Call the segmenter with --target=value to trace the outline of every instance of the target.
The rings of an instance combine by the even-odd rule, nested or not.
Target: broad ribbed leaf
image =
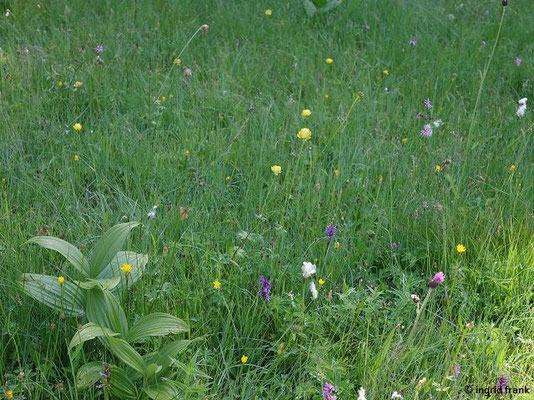
[[[99,372],[104,370],[103,362],[95,361],[96,362],[91,362],[84,365],[79,369],[76,375],[76,385],[77,389],[82,390],[90,387],[94,385],[100,378]]]
[[[124,337],[128,332],[128,326],[125,314],[117,299],[111,292],[96,287],[86,292],[86,314],[88,320],[102,327],[109,328],[111,331],[119,333]]]
[[[84,291],[69,281],[65,281],[63,284],[59,284],[58,277],[38,274],[22,274],[20,280],[21,287],[24,292],[36,300],[56,310],[64,313],[69,316],[78,316],[84,313],[83,307],[85,296]]]
[[[89,263],[80,251],[80,250],[71,244],[59,238],[47,236],[36,236],[27,241],[30,243],[35,243],[42,247],[56,251],[61,254],[80,272],[85,276],[87,276],[89,269]]]
[[[111,392],[116,399],[127,400],[134,400],[138,399],[138,395],[136,387],[129,377],[120,367],[112,365],[110,368],[111,381],[110,379]]]
[[[106,337],[111,336],[118,336],[118,333],[112,331],[112,330],[100,326],[91,322],[89,322],[83,326],[75,333],[69,345],[69,350],[78,345],[86,341],[92,340],[97,337],[104,336]]]
[[[113,277],[120,277],[120,281],[114,291],[122,292],[127,286],[130,287],[143,275],[145,267],[148,261],[148,255],[127,251],[119,251],[112,260],[100,273],[97,278],[100,279],[109,279]],[[126,276],[120,269],[125,263],[131,265],[132,269],[130,273]]]
[[[166,375],[166,372],[171,363],[172,359],[176,357],[180,353],[184,351],[192,341],[188,340],[179,340],[167,344],[161,347],[161,349],[157,352],[150,353],[144,356],[146,364],[155,363],[162,366],[162,370],[160,374],[162,376]]]
[[[319,11],[322,13],[327,12],[337,7],[341,4],[343,0],[329,0],[327,4]]]
[[[175,400],[182,395],[182,391],[173,383],[169,381],[162,381],[153,384],[144,389],[145,393],[153,400]]]
[[[309,0],[302,0],[302,2],[304,6],[306,12],[310,18],[314,16],[315,15],[317,11],[317,7]]]
[[[146,371],[146,365],[141,355],[131,346],[125,340],[118,338],[109,337],[107,338],[111,352],[123,362],[135,370],[139,372],[144,375]]]
[[[137,222],[130,222],[126,223],[123,223],[116,225],[111,228],[100,238],[95,247],[91,256],[90,263],[89,278],[96,278],[102,271],[112,260],[120,250],[128,236],[131,230],[140,224]]]
[[[146,338],[150,336],[162,336],[184,332],[188,332],[189,328],[186,323],[182,320],[169,314],[163,313],[153,313],[138,319],[135,324],[131,327],[126,338],[130,342],[135,342]]]
[[[110,290],[114,289],[120,282],[121,278],[118,276],[108,279],[90,279],[84,282],[78,282],[78,286],[84,289],[91,289],[97,287]]]

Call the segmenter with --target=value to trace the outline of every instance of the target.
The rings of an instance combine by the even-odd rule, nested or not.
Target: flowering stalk
[[[407,340],[405,344],[409,344],[418,325],[420,318],[434,288],[430,287],[429,288],[421,306],[419,308],[419,304],[417,304],[417,306],[416,317],[413,325]]]

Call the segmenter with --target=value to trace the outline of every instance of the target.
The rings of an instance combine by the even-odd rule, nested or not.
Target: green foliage
[[[309,17],[313,17],[317,14],[323,14],[334,9],[342,4],[343,0],[302,0],[303,5]]]

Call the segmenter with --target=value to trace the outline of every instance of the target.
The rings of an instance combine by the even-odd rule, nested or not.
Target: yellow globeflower
[[[164,96],[163,95],[160,99],[161,103],[165,102],[166,101],[166,97]]]
[[[311,137],[311,133],[310,129],[306,128],[301,128],[303,129],[300,129],[297,135],[297,137],[303,140],[309,140]]]
[[[440,172],[442,168],[441,167],[439,164],[435,166],[435,170],[436,172]]]
[[[57,278],[59,284],[61,285],[65,282],[65,278],[63,276],[59,276],[58,279]]]
[[[281,167],[277,165],[273,165],[272,167],[271,165],[271,170],[275,175],[279,175],[281,173],[282,169]]]
[[[266,11],[265,9],[265,14],[266,16],[270,16],[272,15],[272,11],[271,9],[267,9]]]
[[[304,117],[309,117],[311,115],[311,111],[308,109],[304,109],[303,111],[302,109],[301,116]]]
[[[319,286],[323,286],[325,282],[321,277],[318,282],[319,284]]]
[[[132,266],[130,264],[126,263],[122,265],[120,269],[121,269],[124,274],[129,274],[132,270]]]
[[[190,151],[189,150],[185,150],[184,155],[186,158],[190,156]]]
[[[331,64],[333,63],[333,59],[331,58],[326,58],[325,62],[327,63],[325,64]]]
[[[336,168],[334,171],[334,175],[337,175],[335,176],[339,175],[339,169]]]
[[[385,75],[389,75],[389,70],[385,69],[381,72]]]
[[[404,137],[402,140],[402,143],[405,144],[408,142],[408,138]]]
[[[509,168],[510,171],[512,171],[516,170],[517,166],[516,168],[516,165],[512,164]]]
[[[74,130],[77,131],[81,131],[83,129],[82,124],[78,123],[75,123],[73,126]]]
[[[466,251],[466,247],[462,244],[457,244],[456,249],[458,253],[464,253]]]
[[[12,390],[8,390],[6,393],[7,397],[7,399],[13,399],[13,392]]]
[[[79,161],[79,155],[75,154],[74,157],[74,161]]]
[[[229,177],[228,175],[225,180],[227,181],[225,182],[229,182],[231,179],[230,175]]]
[[[63,86],[63,82],[61,79],[58,83],[58,87],[62,88]]]
[[[325,94],[325,99],[328,100],[330,99],[330,95],[329,94]]]
[[[246,364],[248,360],[248,357],[246,355],[242,355],[241,359],[241,363],[244,364]]]
[[[214,290],[215,289],[219,289],[221,288],[221,284],[220,281],[216,280],[213,283]]]

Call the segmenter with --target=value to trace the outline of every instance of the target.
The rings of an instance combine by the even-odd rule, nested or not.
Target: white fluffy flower
[[[435,121],[434,120],[433,125],[437,128],[439,128],[442,124],[443,123],[441,119],[439,119]]]
[[[403,399],[403,396],[399,393],[395,391],[394,391],[391,396],[391,399]]]
[[[312,295],[312,299],[316,300],[318,296],[318,292],[317,290],[314,282],[312,281],[310,284],[310,288],[309,286]]]
[[[526,111],[526,108],[527,98],[523,98],[518,101],[518,102],[520,106],[519,107],[516,113],[517,116],[519,117],[523,117]]]
[[[358,400],[366,400],[365,393],[365,389],[363,387],[359,387],[361,388],[358,391]]]
[[[156,214],[157,206],[153,206],[153,207],[147,214],[148,217],[152,219],[156,217]]]
[[[309,262],[303,262],[302,269],[302,274],[305,279],[309,278],[311,276],[316,273],[316,265],[313,264]]]

